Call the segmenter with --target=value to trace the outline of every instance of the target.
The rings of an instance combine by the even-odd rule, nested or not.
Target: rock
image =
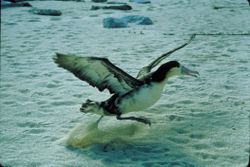
[[[247,0],[249,4],[250,6],[250,0]]]
[[[132,7],[126,4],[124,5],[120,5],[116,6],[118,5],[114,6],[92,6],[91,10],[105,9],[112,10],[131,10],[132,8]]]
[[[99,3],[107,2],[107,0],[92,0],[92,2]]]
[[[151,3],[151,1],[145,0],[128,0],[131,2],[142,4],[146,4]]]
[[[128,23],[121,19],[117,18],[110,17],[108,18],[103,19],[103,24],[104,28],[123,28],[128,27]]]
[[[41,9],[35,8],[30,11],[31,12],[34,14],[41,15],[58,16],[62,15],[61,11],[57,10],[47,9]]]
[[[135,23],[139,25],[152,25],[153,23],[153,21],[148,17],[135,15],[132,15],[128,16],[122,17],[122,21],[123,20],[126,22],[131,23]]]
[[[103,20],[103,24],[104,28],[123,28],[128,27],[129,22],[130,23],[134,23],[138,25],[152,25],[153,23],[153,22],[149,17],[134,15],[130,15],[132,16],[125,16],[121,18],[114,18],[112,17],[106,18]]]
[[[13,3],[9,1],[1,1],[1,8],[16,7],[32,7],[32,5],[27,2],[20,2],[14,3],[16,2]]]

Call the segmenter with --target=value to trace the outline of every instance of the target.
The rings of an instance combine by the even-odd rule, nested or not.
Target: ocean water
[[[11,8],[1,9],[1,59],[0,92],[0,163],[6,166],[91,166],[105,167],[109,166],[120,167],[124,166],[149,167],[196,167],[211,166],[244,167],[248,164],[249,153],[250,71],[250,9],[247,1],[241,0],[172,0],[166,1],[152,0],[150,4],[141,4],[129,3],[134,9],[130,11],[89,11],[93,3],[87,2],[39,1],[29,2],[35,7],[61,10],[63,14],[58,17],[36,15],[29,13],[30,8]],[[138,123],[127,121],[118,121],[112,117],[105,117],[100,123],[99,129],[94,126],[98,116],[79,113],[80,104],[88,98],[101,101],[109,97],[108,92],[99,92],[86,83],[79,80],[68,72],[57,67],[51,59],[56,52],[78,54],[84,56],[96,56],[105,57],[132,75],[136,75],[139,69],[161,54],[182,44],[194,33],[199,34],[191,44],[171,55],[167,60],[177,60],[189,68],[199,71],[200,78],[180,77],[170,79],[160,100],[152,107],[144,111],[129,114],[143,116],[151,119],[152,123],[151,127]],[[128,28],[120,29],[104,29],[102,25],[102,19],[108,17],[120,17],[127,15],[141,15],[150,17],[155,25],[147,26],[132,25]],[[217,10],[213,7],[225,7]]]

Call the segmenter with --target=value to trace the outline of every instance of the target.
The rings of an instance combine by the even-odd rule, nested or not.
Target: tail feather
[[[104,112],[102,107],[101,107],[99,102],[97,102],[87,99],[85,103],[83,103],[80,109],[80,112],[87,113],[91,113],[101,115],[103,115]]]

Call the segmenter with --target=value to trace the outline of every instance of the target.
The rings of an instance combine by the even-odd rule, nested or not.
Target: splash
[[[108,144],[115,141],[127,142],[131,142],[144,136],[149,128],[149,127],[144,125],[144,124],[139,123],[130,121],[119,121],[110,119],[100,122],[98,126],[96,120],[94,121],[82,123],[78,125],[70,131],[68,135],[64,138],[64,142],[67,146],[78,147],[84,148],[94,144]]]

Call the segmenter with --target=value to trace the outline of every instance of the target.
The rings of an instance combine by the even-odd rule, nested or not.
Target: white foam
[[[98,127],[96,121],[90,121],[83,123],[80,124],[73,128],[63,140],[66,145],[76,147],[80,147],[82,148],[96,144],[108,144],[114,141],[128,142],[132,142],[133,140],[141,138],[146,134],[146,130],[149,128],[143,124],[129,121],[123,122],[119,121],[115,121],[111,119],[105,119],[105,123],[104,124],[100,122]]]

